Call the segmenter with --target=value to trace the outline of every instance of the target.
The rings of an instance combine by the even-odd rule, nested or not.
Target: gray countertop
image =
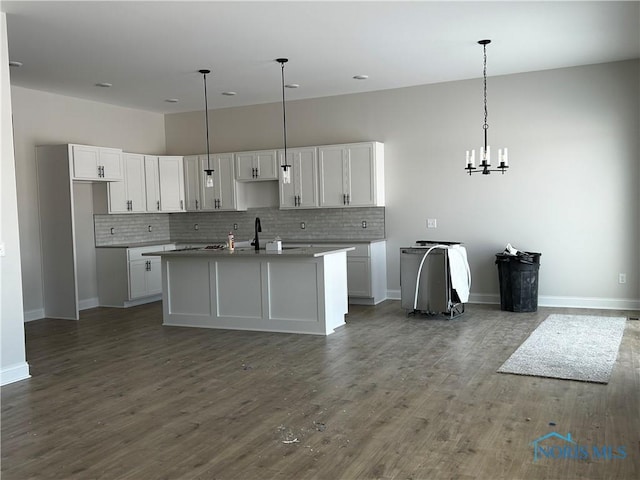
[[[98,246],[95,248],[132,248],[159,245],[174,244],[195,244],[210,245],[223,244],[226,242],[226,238],[224,241],[190,240],[172,240],[162,241],[142,242],[121,244],[105,245]],[[311,244],[318,245],[326,244],[328,245],[349,243],[347,244],[369,244],[387,240],[383,238],[384,239],[362,240],[340,239],[331,240],[319,239],[283,239],[282,241],[285,246],[288,244],[300,244],[307,245]],[[271,239],[261,239],[261,243]]]
[[[288,258],[300,258],[319,257],[336,253],[354,250],[354,247],[306,247],[290,248],[284,247],[282,251],[255,250],[253,247],[241,248],[230,251],[226,248],[222,249],[210,249],[206,248],[184,249],[156,252],[144,253],[143,256],[180,257],[210,257],[243,258],[285,257]]]

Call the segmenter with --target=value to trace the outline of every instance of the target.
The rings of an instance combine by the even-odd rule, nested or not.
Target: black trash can
[[[524,312],[537,312],[538,294],[538,277],[541,253],[527,252],[518,252],[518,255],[511,255],[503,253],[496,254],[496,264],[498,268],[501,306],[501,311]]]

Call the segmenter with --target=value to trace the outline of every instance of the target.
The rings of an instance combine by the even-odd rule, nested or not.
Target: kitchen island
[[[163,324],[169,326],[231,329],[328,335],[344,323],[344,317],[348,310],[346,253],[354,247],[328,247],[286,248],[280,251],[238,249],[234,250],[204,248],[156,252],[152,254],[162,257]]]

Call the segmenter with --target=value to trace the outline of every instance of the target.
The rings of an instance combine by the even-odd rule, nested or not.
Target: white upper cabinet
[[[267,150],[263,151],[243,152],[235,154],[236,179],[239,181],[249,181],[278,180],[278,175],[277,156],[275,150]]]
[[[347,207],[384,206],[384,153],[383,144],[376,142],[361,143],[318,147],[319,197],[319,207]]]
[[[73,168],[73,180],[110,181],[118,181],[123,180],[123,170],[122,151],[119,149],[80,145],[71,145]]]
[[[160,188],[159,173],[158,156],[153,156],[145,155],[144,158],[145,183],[146,205],[146,211],[152,213],[159,212],[161,207],[160,202]]]
[[[187,211],[212,211],[235,210],[245,210],[246,207],[238,195],[238,188],[235,178],[234,154],[230,153],[223,154],[211,154],[209,159],[204,155],[191,156],[185,157],[185,192]],[[213,171],[212,175],[213,187],[206,187],[207,175],[205,171],[210,166]]]
[[[308,148],[301,148],[287,149],[288,164],[291,165],[291,182],[287,184],[283,183],[281,174],[279,183],[280,189],[280,209],[295,208],[314,208],[318,207],[318,189],[317,174],[318,170],[317,157],[317,147],[310,147]],[[284,150],[278,151],[279,166],[284,165]]]
[[[185,212],[184,176],[183,167],[183,156],[158,156],[158,163],[159,182],[160,198],[160,211],[165,212]]]
[[[183,167],[183,157],[179,156],[154,156],[144,155],[145,175],[146,203],[147,211],[152,213],[163,212],[185,212],[184,176]]]
[[[122,157],[124,177],[122,181],[108,183],[108,209],[109,213],[142,213],[147,211],[146,199],[145,176],[145,164],[143,155],[131,154],[124,153]]]
[[[184,156],[185,207],[187,211],[196,211],[202,209],[201,190],[200,186],[202,180],[200,155]]]

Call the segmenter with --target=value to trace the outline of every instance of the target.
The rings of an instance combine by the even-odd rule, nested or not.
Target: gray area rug
[[[626,324],[626,317],[607,317],[579,315],[552,314],[543,321],[500,368],[497,372],[575,380],[607,384],[613,369]]]

